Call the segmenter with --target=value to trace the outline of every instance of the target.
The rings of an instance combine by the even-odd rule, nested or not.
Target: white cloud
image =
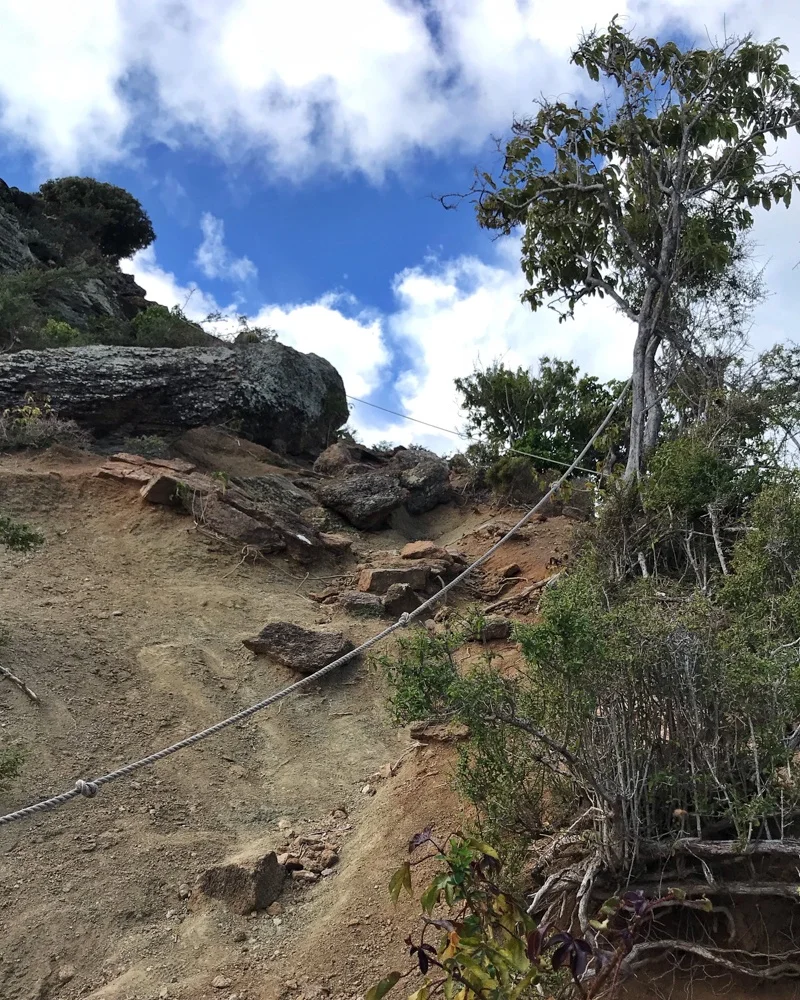
[[[150,247],[138,252],[131,258],[120,262],[122,270],[133,275],[135,279],[145,290],[148,299],[169,307],[180,306],[190,320],[200,321],[213,312],[223,311],[212,296],[202,291],[196,286],[182,285],[173,273],[165,270],[158,265],[154,247]]]
[[[314,302],[264,305],[251,320],[254,325],[272,327],[284,344],[327,358],[342,375],[348,395],[380,401],[395,387],[402,413],[444,427],[460,431],[463,421],[453,380],[469,374],[477,364],[487,364],[500,357],[510,366],[534,364],[542,354],[574,359],[585,369],[605,378],[626,374],[633,334],[632,325],[599,300],[578,310],[576,320],[560,326],[554,312],[533,313],[518,300],[522,285],[516,242],[496,243],[496,260],[489,264],[470,256],[442,262],[432,258],[395,276],[395,309],[387,316],[359,308],[353,297],[333,292]],[[152,246],[123,264],[153,299],[169,306],[180,304],[191,318],[199,320],[220,308],[213,297],[196,288],[182,285],[173,274],[159,267]],[[352,422],[368,444],[387,439],[402,443],[414,440],[444,452],[458,448],[456,438],[354,403]],[[223,323],[216,332],[224,336],[232,327]],[[220,311],[235,317],[234,305]],[[398,368],[400,356],[410,360]]]
[[[252,326],[270,327],[278,331],[281,342],[307,353],[315,353],[328,359],[339,371],[350,395],[368,396],[378,388],[391,356],[385,342],[384,319],[363,308],[350,316],[357,304],[347,295],[331,293],[314,302],[263,306],[250,320]],[[145,290],[148,298],[168,306],[180,305],[190,319],[201,321],[214,311],[228,318],[205,328],[224,338],[236,332],[236,303],[223,307],[209,294],[196,287],[182,285],[174,274],[159,267],[153,246],[120,263]]]
[[[196,252],[195,262],[205,276],[212,279],[216,278],[225,279],[239,284],[243,284],[255,278],[258,272],[254,263],[246,256],[235,258],[225,244],[223,221],[208,212],[204,212],[200,221],[203,239]]]
[[[640,0],[574,0],[562,6],[539,0],[354,0],[340,5],[324,0],[173,0],[86,0],[76,7],[58,0],[0,0],[0,131],[35,153],[43,171],[72,171],[130,157],[150,141],[207,149],[231,163],[256,157],[270,169],[296,178],[327,167],[379,176],[416,148],[445,152],[476,148],[491,132],[506,128],[513,113],[526,111],[540,91],[551,95],[583,89],[587,78],[569,63],[568,55],[582,30],[604,25],[617,12],[643,32],[680,18],[699,30],[718,30],[726,13],[730,30],[751,29],[752,7],[715,0],[672,0],[658,5]],[[797,37],[790,0],[769,0],[760,20],[773,33]]]

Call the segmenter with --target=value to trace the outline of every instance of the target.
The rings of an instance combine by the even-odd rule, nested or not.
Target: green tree
[[[151,220],[137,199],[123,188],[88,177],[67,177],[48,181],[41,185],[39,192],[47,208],[54,210],[66,221],[93,240],[104,255],[119,260],[149,246],[156,239]]]
[[[755,205],[790,204],[793,186],[800,186],[800,173],[775,162],[766,142],[784,140],[792,125],[800,130],[800,85],[784,60],[785,47],[773,41],[761,45],[747,38],[705,50],[632,37],[613,20],[605,33],[585,36],[571,60],[609,88],[611,100],[587,108],[558,101],[543,103],[537,114],[514,123],[499,182],[484,172],[475,187],[479,225],[505,234],[523,225],[522,266],[530,286],[522,297],[535,309],[550,303],[567,319],[582,299],[608,296],[637,327],[632,366],[631,430],[626,476],[639,476],[658,440],[662,416],[656,357],[665,341],[682,353],[686,347],[687,316],[692,304],[718,292],[721,280],[741,255],[742,237],[752,225]]]
[[[497,362],[486,369],[455,380],[467,417],[467,432],[482,441],[489,457],[496,458],[510,447],[568,463],[590,437],[620,391],[614,382],[604,386],[596,377],[582,374],[574,362],[542,357],[538,374],[521,367],[514,371]],[[618,420],[612,425],[585,462],[600,462],[611,453],[613,460],[623,443],[624,429]]]

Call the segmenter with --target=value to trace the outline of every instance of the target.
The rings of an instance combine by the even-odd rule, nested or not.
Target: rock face
[[[311,674],[332,662],[353,649],[353,644],[340,633],[326,633],[305,629],[292,623],[279,622],[266,625],[256,638],[244,640],[245,647],[258,654],[266,654],[279,663],[303,674]]]
[[[20,404],[27,392],[50,397],[51,404],[62,418],[70,418],[101,436],[109,433],[156,434],[177,429],[237,421],[242,434],[260,444],[293,454],[318,453],[348,417],[343,381],[331,364],[323,359],[274,342],[234,347],[163,349],[100,346],[21,352],[0,357],[0,410]]]
[[[94,319],[131,319],[153,303],[146,300],[146,294],[130,274],[121,271],[116,261],[101,256],[89,237],[63,218],[54,215],[53,206],[45,206],[39,196],[26,193],[0,180],[0,275],[17,273],[22,271],[46,273],[59,268],[57,281],[48,280],[40,284],[35,297],[48,316],[65,321],[80,330]]]
[[[280,865],[273,851],[263,855],[241,856],[207,870],[200,879],[200,887],[207,896],[224,901],[236,913],[242,915],[265,909],[277,899],[282,891],[286,870]]]

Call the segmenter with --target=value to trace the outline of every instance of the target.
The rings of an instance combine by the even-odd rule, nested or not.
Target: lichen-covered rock
[[[304,674],[311,674],[349,652],[354,648],[352,643],[340,633],[320,632],[303,628],[293,623],[277,622],[266,625],[256,637],[242,641],[245,647],[258,654],[267,654],[278,663]]]
[[[319,452],[348,417],[343,380],[329,362],[313,354],[303,354],[287,346],[274,342],[236,347],[219,346],[172,349],[97,346],[39,351],[24,351],[0,357],[0,410],[20,404],[27,392],[49,397],[55,411],[102,436],[114,432],[149,434],[236,420],[243,435],[259,443],[296,454]]]
[[[419,463],[403,472],[400,477],[400,484],[410,492],[405,508],[412,514],[420,514],[430,511],[440,504],[446,503],[453,497],[449,481],[449,468],[443,460],[436,458],[425,458]]]
[[[409,496],[408,491],[401,486],[396,478],[380,472],[369,472],[357,476],[323,483],[318,490],[318,495],[322,504],[340,514],[352,525],[363,530],[373,530],[379,528],[385,524],[392,512],[403,505]]]

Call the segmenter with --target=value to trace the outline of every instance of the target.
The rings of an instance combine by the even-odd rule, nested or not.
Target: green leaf
[[[605,901],[605,902],[601,908],[601,914],[606,915],[611,915],[616,913],[621,905],[621,901],[619,897],[612,897]]]
[[[365,996],[365,1000],[381,1000],[396,984],[402,977],[402,973],[395,971],[390,974],[375,986],[368,990]]]
[[[428,1000],[430,993],[430,988],[427,984],[415,992],[408,997],[408,1000]]]
[[[670,888],[669,891],[670,895],[676,900],[681,902],[686,900],[686,893],[683,889],[677,888]]]
[[[395,872],[390,881],[389,886],[390,899],[396,904],[404,887],[410,894],[412,890],[411,881],[411,870],[409,861],[405,863]]]
[[[421,905],[424,912],[431,914],[439,899],[440,891],[440,887],[434,882],[423,894],[421,898]]]

